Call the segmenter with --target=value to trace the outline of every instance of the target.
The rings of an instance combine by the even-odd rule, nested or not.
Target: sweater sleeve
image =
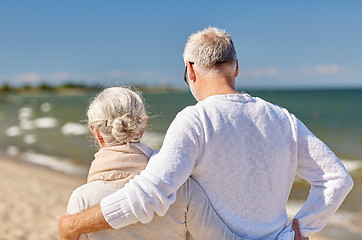
[[[325,225],[327,221],[337,210],[340,206],[351,189],[353,185],[352,179],[341,162],[336,156],[324,143],[311,133],[301,121],[296,120],[298,136],[297,138],[298,146],[298,158],[297,175],[309,182],[311,185],[309,195],[306,201],[299,212],[294,216],[299,220],[301,232],[304,236],[308,236],[313,233],[320,231]],[[284,231],[285,233],[293,231],[290,223]]]
[[[160,150],[154,153],[145,169],[121,189],[102,200],[101,205],[102,212],[109,225],[116,229],[138,222],[147,223],[151,221],[155,212],[160,216],[164,215],[170,206],[175,200],[176,196],[176,192],[191,174],[203,143],[202,136],[202,129],[197,118],[190,110],[190,108],[187,108],[179,113],[171,124],[166,134],[163,145]]]

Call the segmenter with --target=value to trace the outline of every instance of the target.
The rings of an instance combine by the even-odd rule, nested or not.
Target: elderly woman
[[[102,198],[109,195],[122,187],[145,168],[153,151],[145,145],[139,142],[146,128],[147,116],[141,97],[135,92],[129,89],[121,87],[113,87],[103,91],[92,101],[87,112],[88,120],[88,125],[93,134],[100,149],[96,154],[89,171],[87,183],[74,191],[69,200],[67,212],[73,214],[81,211],[99,203]],[[233,234],[219,218],[210,204],[203,190],[191,177],[178,191],[176,199],[164,216],[156,216],[147,224],[137,223],[118,230],[109,229],[80,235],[80,239],[105,239],[109,240],[116,239],[191,239],[241,239]]]

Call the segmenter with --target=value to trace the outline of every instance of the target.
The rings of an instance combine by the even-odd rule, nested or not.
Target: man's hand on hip
[[[305,237],[301,234],[299,225],[299,221],[297,219],[293,219],[292,225],[293,231],[294,229],[295,235],[294,240],[309,240],[309,238],[307,237]]]

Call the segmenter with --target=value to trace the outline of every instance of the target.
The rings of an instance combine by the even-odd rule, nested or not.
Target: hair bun
[[[126,142],[134,142],[139,141],[141,133],[143,130],[146,124],[142,124],[142,119],[136,116],[132,116],[130,113],[126,113],[119,117],[115,118],[111,126],[112,126],[112,134],[116,141],[120,143],[124,142],[126,139]]]

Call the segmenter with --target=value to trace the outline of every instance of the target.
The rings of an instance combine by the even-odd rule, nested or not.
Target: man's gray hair
[[[210,27],[203,30],[193,34],[189,37],[188,41],[185,47],[183,56],[185,62],[188,61],[193,62],[201,68],[207,69],[212,68],[221,63],[230,61],[231,62],[237,59],[236,53],[233,42],[229,34],[224,30],[213,27]]]

